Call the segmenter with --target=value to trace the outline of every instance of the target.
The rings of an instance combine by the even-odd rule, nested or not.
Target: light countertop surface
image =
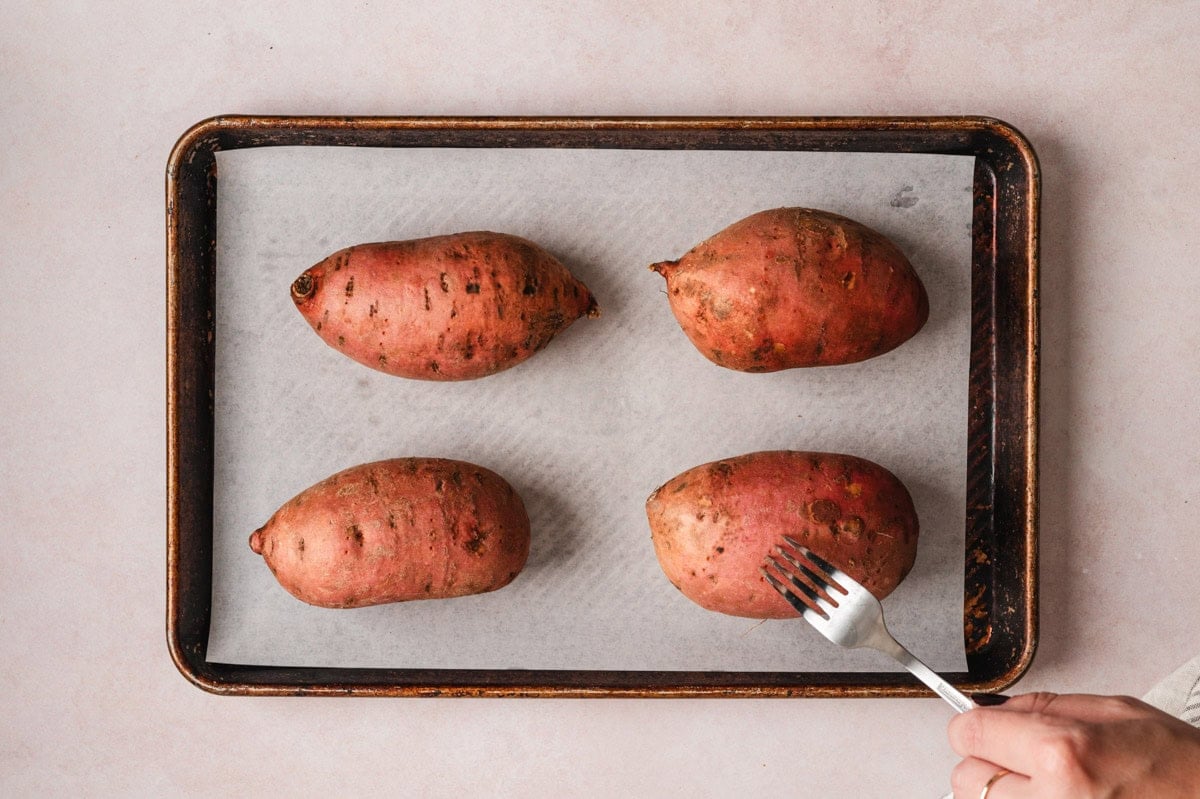
[[[204,693],[179,676],[165,640],[165,359],[164,170],[170,148],[189,125],[215,114],[546,115],[986,115],[1005,119],[1030,138],[1041,163],[1041,637],[1033,667],[1014,689],[1140,694],[1200,649],[1200,522],[1200,356],[1200,163],[1195,120],[1200,109],[1200,8],[1194,3],[1024,3],[1001,12],[963,3],[463,3],[424,4],[170,3],[52,3],[0,5],[0,548],[0,794],[7,796],[289,796],[938,797],[946,790],[954,758],[943,733],[950,711],[940,700],[653,700],[225,698]]]

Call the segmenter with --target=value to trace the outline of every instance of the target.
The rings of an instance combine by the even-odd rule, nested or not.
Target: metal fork
[[[969,698],[949,684],[894,639],[885,626],[882,607],[877,599],[860,584],[792,538],[786,536],[782,539],[789,547],[775,546],[759,570],[766,579],[810,624],[831,641],[847,648],[869,647],[889,655],[961,713],[976,707]],[[773,567],[782,581],[772,574],[768,567]]]

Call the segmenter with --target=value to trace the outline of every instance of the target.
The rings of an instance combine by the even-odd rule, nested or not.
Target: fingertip
[[[998,706],[1007,702],[1011,698],[1005,695],[990,693],[975,693],[970,697],[979,707],[989,707]]]
[[[951,748],[961,757],[966,757],[972,754],[977,746],[980,733],[980,726],[979,715],[982,711],[978,708],[953,716],[947,724],[947,735]]]
[[[1046,701],[1045,695],[1029,695],[1030,698],[1014,697],[1000,707],[979,707],[958,715],[949,722],[947,733],[951,748],[962,758],[972,757],[1003,765],[1024,774],[1029,774],[1037,764],[1038,742],[1044,740],[1056,727],[1047,715],[1038,711],[1037,703]],[[1013,706],[1022,704],[1021,699],[1028,706],[1023,709],[1013,710]]]
[[[1007,711],[1036,712],[1045,712],[1050,705],[1060,698],[1058,694],[1051,692],[1033,692],[1007,697],[1007,701],[1003,702],[999,709]]]

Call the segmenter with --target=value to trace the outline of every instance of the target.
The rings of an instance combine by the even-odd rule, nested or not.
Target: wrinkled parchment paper
[[[913,573],[884,604],[892,632],[936,670],[965,670],[962,622],[972,158],[955,156],[769,152],[506,149],[382,149],[307,147],[218,152],[216,439],[213,607],[208,656],[214,662],[299,666],[776,671],[892,671],[899,667],[877,652],[840,650],[799,620],[760,622],[715,614],[694,605],[669,584],[657,565],[643,508],[650,491],[682,470],[722,457],[773,448],[837,451],[864,456],[889,468],[909,487],[921,518],[921,544]],[[785,205],[823,208],[855,218],[892,238],[911,259],[930,293],[931,320],[915,338],[887,355],[856,365],[753,375],[716,368],[692,348],[670,313],[661,278],[645,266],[681,255],[694,244],[752,212]],[[343,246],[479,229],[506,231],[540,242],[594,291],[604,316],[580,320],[530,361],[482,380],[441,384],[399,379],[363,367],[323,344],[293,307],[288,286],[304,269]],[[509,587],[482,596],[345,610],[311,608],[288,595],[247,545],[248,535],[290,497],[333,472],[366,461],[412,455],[455,457],[503,474],[526,500],[534,540],[527,568]]]

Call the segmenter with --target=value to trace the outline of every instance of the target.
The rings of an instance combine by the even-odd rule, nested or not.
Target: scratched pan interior
[[[1001,121],[982,117],[866,118],[382,118],[226,116],[203,121],[184,134],[170,156],[167,175],[168,352],[168,504],[167,635],[170,654],[183,675],[205,690],[229,695],[684,696],[923,696],[929,692],[905,672],[751,672],[336,668],[239,665],[210,662],[206,657],[211,608],[213,533],[216,195],[216,151],[250,147],[304,145],[313,146],[770,150],[953,154],[975,156],[972,238],[972,300],[963,630],[968,670],[947,676],[966,691],[1001,690],[1016,681],[1031,663],[1037,640],[1037,284],[1039,177],[1035,153],[1020,133]]]

